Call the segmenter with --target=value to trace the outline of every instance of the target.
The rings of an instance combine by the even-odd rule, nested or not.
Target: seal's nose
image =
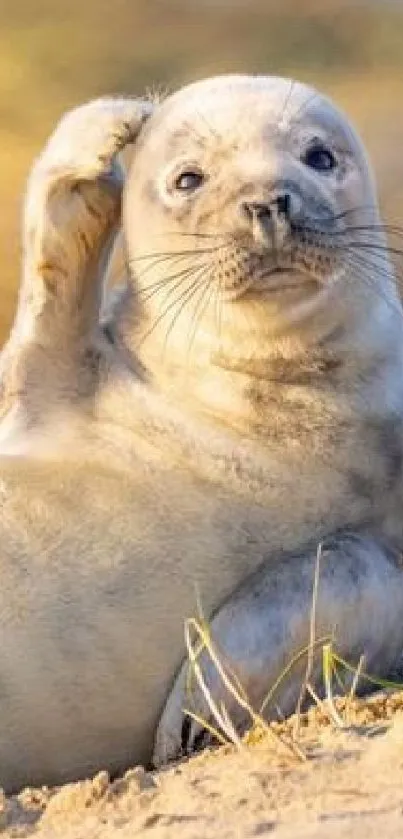
[[[241,212],[244,220],[246,220],[255,242],[264,248],[269,248],[277,252],[282,246],[291,228],[291,197],[288,192],[282,191],[271,195],[269,201],[243,201],[241,205]]]
[[[267,202],[251,201],[242,202],[242,210],[244,215],[251,221],[259,221],[263,222],[272,221],[279,217],[289,220],[291,208],[291,197],[289,193],[285,192],[278,194]]]

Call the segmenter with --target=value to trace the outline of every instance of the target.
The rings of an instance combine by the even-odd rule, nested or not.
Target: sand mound
[[[141,767],[130,770],[121,778],[111,782],[106,772],[101,772],[94,778],[52,790],[26,789],[18,795],[0,800],[0,839],[32,836],[36,839],[127,839],[144,834],[153,839],[206,839],[269,836],[273,839],[340,839],[344,837],[401,839],[403,835],[403,694],[380,693],[365,700],[354,700],[346,712],[344,699],[337,704],[352,728],[345,731],[336,730],[325,712],[315,707],[301,718],[298,743],[308,757],[304,762],[283,747],[275,736],[258,733],[247,738],[242,752],[230,747],[210,750],[158,773],[148,773]],[[280,734],[289,734],[295,722],[291,719],[277,729]]]

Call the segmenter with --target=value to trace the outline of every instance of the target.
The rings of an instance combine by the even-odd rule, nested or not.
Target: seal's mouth
[[[232,303],[252,298],[278,296],[283,297],[302,288],[313,284],[317,285],[315,278],[302,272],[278,265],[256,277],[253,276],[241,278],[231,284],[221,284],[220,291],[220,295],[223,302],[228,303]]]
[[[237,237],[228,237],[209,253],[210,276],[217,288],[221,300],[226,303],[234,303],[242,300],[255,298],[261,300],[276,297],[276,304],[294,302],[298,295],[305,297],[312,294],[329,281],[342,260],[340,248],[336,247],[332,239],[296,228],[290,228],[290,233],[282,242],[276,241],[268,245],[252,243]]]

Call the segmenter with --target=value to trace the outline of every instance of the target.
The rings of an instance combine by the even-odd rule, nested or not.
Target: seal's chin
[[[257,277],[253,276],[239,278],[236,283],[221,285],[220,294],[222,301],[226,303],[233,303],[244,300],[261,299],[266,297],[287,298],[300,294],[304,296],[311,294],[318,290],[318,279],[309,274],[279,266],[274,267],[263,275]]]

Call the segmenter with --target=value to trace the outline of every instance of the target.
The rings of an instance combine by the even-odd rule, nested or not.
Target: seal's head
[[[368,322],[368,300],[379,305],[379,296],[369,293],[381,279],[388,286],[390,268],[384,257],[373,181],[362,144],[344,116],[326,98],[302,84],[272,77],[224,76],[192,84],[169,97],[155,109],[138,142],[126,190],[124,224],[128,255],[137,296],[138,333],[144,354],[156,346],[172,359],[188,359],[192,351],[199,361],[219,357],[230,364],[271,358],[297,342],[317,343],[347,327],[352,333]],[[378,242],[381,250],[375,257],[370,249]]]

